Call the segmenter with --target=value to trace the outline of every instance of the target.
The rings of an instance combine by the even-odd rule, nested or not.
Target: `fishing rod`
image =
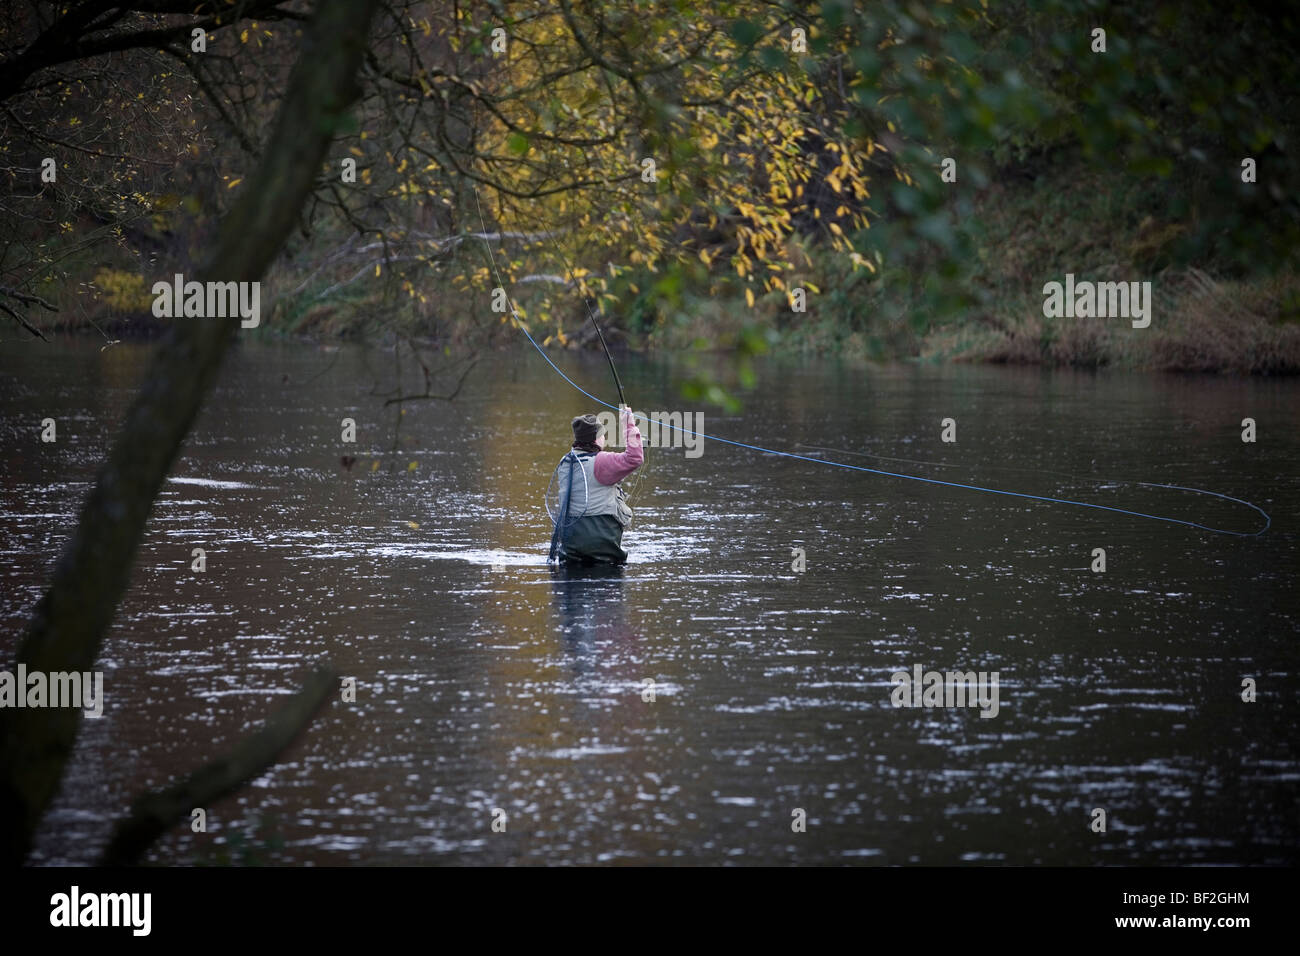
[[[575,273],[564,256],[562,250],[551,231],[547,230],[543,233],[552,243],[554,249],[569,275],[571,282],[578,283],[578,289],[589,317],[597,332],[599,340],[606,355],[619,394],[620,406],[628,408],[622,385],[602,330],[596,319],[595,313],[591,306],[589,298],[585,293]]]
[[[600,325],[597,321],[590,301],[551,230],[545,229],[542,233],[551,240],[553,248],[572,281],[578,282],[578,290],[590,319],[597,332],[600,342],[605,353],[619,394],[620,412],[625,411],[630,418],[633,413],[626,400],[620,378]],[[628,485],[626,493],[629,506],[639,492],[648,467],[645,463],[631,479],[627,479]],[[626,427],[620,416],[618,425],[620,432]],[[625,436],[621,434],[617,437],[621,443]]]
[[[609,348],[589,298],[585,293],[581,283],[550,228],[543,228],[542,234],[551,241],[552,247],[572,282],[576,283],[585,308],[605,353],[619,396],[620,412],[626,410],[627,416],[632,417],[632,410],[626,400],[624,390]],[[643,464],[634,477],[628,480],[627,497],[629,504],[638,493],[649,467]],[[620,419],[618,426],[621,432],[625,423]],[[621,443],[624,437],[621,433],[618,437]],[[482,222],[482,215],[480,206],[480,218]]]
[[[619,395],[620,405],[628,409],[622,384],[602,329],[597,321],[589,299],[578,282],[578,289],[589,317],[596,330],[600,343],[605,354]],[[555,239],[552,231],[548,229],[543,232],[544,236],[552,241],[553,246],[568,274],[571,283],[577,283],[578,279]],[[485,239],[487,234],[485,219],[483,215],[477,187],[475,185],[474,190],[476,205]],[[496,269],[494,257],[492,260],[493,270],[497,275],[498,283],[504,289],[500,274]],[[512,305],[510,310],[517,321],[518,317]]]
[[[626,401],[623,387],[609,348],[590,302],[579,284],[578,290],[581,295],[589,317],[597,332],[598,337],[607,358],[620,400],[620,412],[625,410],[630,417],[632,413]],[[578,281],[576,276],[551,232],[548,228],[543,234],[552,241],[556,252],[570,277],[570,281]],[[479,194],[476,185],[474,188],[475,201],[485,243],[487,234],[485,218],[482,211]],[[491,266],[500,287],[504,291],[505,287],[489,246],[488,248]],[[510,300],[509,293],[506,293],[512,316],[522,329],[523,327],[519,320],[518,314]],[[619,427],[624,425],[620,420]]]
[[[599,339],[607,357],[611,369],[619,395],[621,405],[628,408],[624,393],[623,388],[609,349],[600,326],[596,321],[593,313],[588,304],[588,310],[591,315],[592,322],[596,329]],[[587,297],[584,295],[584,303]]]

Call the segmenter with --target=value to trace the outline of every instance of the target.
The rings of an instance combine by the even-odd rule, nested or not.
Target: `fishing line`
[[[540,228],[542,235],[551,241],[552,247],[582,299],[587,314],[597,333],[600,343],[605,354],[619,395],[620,406],[628,408],[623,387],[609,348],[590,301],[583,288],[583,284],[570,264],[549,226],[534,218],[532,223]],[[633,475],[620,482],[624,492],[624,499],[629,508],[638,495],[649,469],[650,456],[643,453],[643,462]],[[475,195],[483,234],[487,233],[476,186]],[[618,427],[622,428],[621,407],[620,412]],[[518,317],[512,308],[512,315],[518,324]],[[626,436],[617,434],[620,444]],[[494,256],[492,261],[494,273],[496,271]],[[497,271],[498,283],[501,275]]]
[[[1063,472],[1056,470],[1011,466],[985,465],[986,470],[1025,472],[1031,474],[1051,475],[1077,481],[1100,485],[1136,485],[1160,488],[1177,488],[1178,486],[1148,482],[1126,478],[1109,478]],[[878,460],[915,464],[937,468],[965,468],[969,466],[961,464],[893,457],[872,453],[842,449],[799,442],[795,446],[857,457],[866,457]],[[1213,496],[1214,492],[1204,492]]]
[[[576,274],[551,230],[543,225],[542,234],[550,239],[553,248],[582,299],[589,318],[597,333],[601,345],[606,355],[619,395],[620,406],[628,407],[621,381],[601,327],[597,320],[589,298],[584,291],[582,282]],[[623,486],[626,504],[630,507],[638,495],[649,469],[650,456],[643,453],[642,464],[633,475],[619,483]],[[620,444],[625,440],[625,434],[615,436]],[[620,418],[616,427],[622,429],[621,411],[620,407]]]
[[[545,237],[551,240],[552,246],[570,278],[571,283],[575,284],[591,322],[595,328],[600,342],[605,353],[615,382],[621,404],[626,405],[623,387],[601,328],[597,321],[590,302],[576,273],[569,264],[553,234],[549,228],[543,228],[542,232]],[[482,220],[481,207],[479,208],[481,222]]]
[[[1271,517],[1261,508],[1244,500],[1212,491],[1169,484],[1140,483],[1157,487],[1197,493],[1244,505],[1259,513],[1265,520],[1264,527],[1255,532],[1242,532],[1219,528],[1181,519],[1069,499],[1011,491],[893,472],[781,451],[698,432],[666,422],[659,422],[663,426],[694,436],[758,452],[855,471],[943,486],[1039,501],[1083,507],[1181,525],[1213,533],[1241,537],[1259,537],[1271,527]],[[600,399],[585,390],[562,371],[536,341],[511,306],[511,313],[515,323],[538,353],[557,374],[582,395],[601,406],[619,412],[618,407]],[[505,288],[495,264],[495,258],[489,245],[488,250],[499,287]],[[479,212],[482,221],[481,206]]]
[[[1080,475],[1053,470],[1028,468],[1013,466],[986,466],[992,471],[1016,471],[1057,476],[1076,481],[1105,486],[1134,485],[1145,487],[1178,490],[1207,495],[1245,504],[1263,514],[1267,523],[1259,532],[1243,533],[1214,530],[1219,533],[1239,534],[1243,536],[1258,536],[1268,529],[1271,519],[1267,514],[1252,504],[1214,492],[1182,486],[1123,478],[1108,478]],[[858,457],[867,457],[880,460],[901,462],[939,468],[960,468],[965,466],[958,464],[891,457],[873,453],[861,452],[797,442],[796,446]]]

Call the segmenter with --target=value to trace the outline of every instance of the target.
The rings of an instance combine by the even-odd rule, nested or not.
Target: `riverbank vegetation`
[[[1076,0],[1037,3],[853,4],[580,4],[524,0],[493,7],[390,4],[368,52],[361,103],[337,137],[298,230],[263,281],[261,335],[425,341],[461,350],[518,341],[492,290],[499,284],[548,348],[591,346],[586,304],[596,307],[617,342],[633,349],[764,349],[831,352],[865,360],[976,361],[1272,374],[1300,371],[1300,227],[1295,13],[1251,3],[1122,5]],[[294,3],[259,3],[197,54],[180,35],[157,50],[105,55],[53,84],[24,86],[28,54],[4,61],[5,213],[20,227],[5,241],[2,286],[0,305],[35,331],[81,328],[110,338],[164,328],[150,313],[152,284],[190,271],[243,180],[286,74],[297,30]],[[1156,299],[1151,326],[1137,330],[1124,318],[1045,318],[1042,287],[1067,275],[1099,281],[1151,281]],[[57,182],[40,181],[43,159],[57,156]],[[487,242],[503,275],[491,274]]]

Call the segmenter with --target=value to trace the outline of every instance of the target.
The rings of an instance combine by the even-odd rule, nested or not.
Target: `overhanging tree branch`
[[[266,769],[288,748],[311,721],[337,683],[337,677],[327,669],[311,675],[303,687],[268,719],[260,730],[237,743],[229,753],[199,768],[183,780],[164,790],[145,794],[133,802],[130,816],[118,824],[101,861],[102,866],[127,866],[136,864],[154,842],[195,808],[206,808]]]
[[[239,320],[206,318],[179,322],[159,351],[83,506],[77,528],[58,563],[50,585],[37,606],[16,659],[32,672],[90,672],[124,590],[153,502],[215,378]],[[198,273],[200,281],[258,281],[293,228],[328,147],[358,93],[356,78],[378,0],[322,0],[294,69],[262,159],[220,227],[215,251]],[[0,716],[0,865],[17,865],[27,854],[35,829],[56,791],[76,739],[81,710],[74,708],[6,709]]]

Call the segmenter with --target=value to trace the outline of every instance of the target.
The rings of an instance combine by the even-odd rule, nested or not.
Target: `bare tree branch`
[[[202,766],[184,779],[161,791],[145,794],[135,800],[129,816],[118,823],[101,860],[104,866],[128,866],[137,864],[154,842],[195,808],[206,808],[264,771],[291,745],[306,728],[337,685],[338,677],[329,670],[320,670],[311,675],[302,688],[269,718],[260,730],[237,743],[229,753]]]

